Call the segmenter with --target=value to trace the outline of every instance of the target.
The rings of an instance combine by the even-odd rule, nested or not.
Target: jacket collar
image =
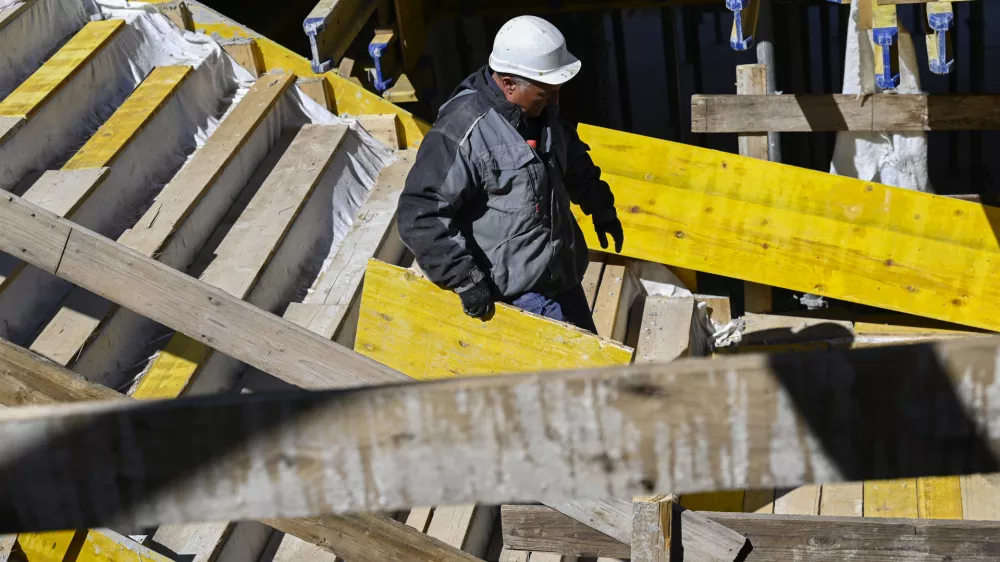
[[[501,91],[489,83],[493,81],[492,72],[489,65],[485,65],[464,80],[452,94],[451,98],[466,90],[472,90],[480,95],[504,118],[516,128],[520,125],[523,115],[522,110],[516,105],[506,100]]]

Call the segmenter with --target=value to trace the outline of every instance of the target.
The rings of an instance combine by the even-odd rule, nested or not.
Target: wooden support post
[[[608,255],[594,307],[594,322],[600,336],[624,343],[628,329],[629,317],[634,303],[645,291],[630,260],[617,256]]]
[[[300,78],[296,84],[302,91],[305,94],[329,111],[331,110],[331,102],[328,90],[326,79],[321,77],[315,78]]]
[[[383,115],[368,115],[359,117],[358,120],[364,129],[370,133],[374,138],[393,150],[400,150],[399,129],[399,124],[398,117],[394,114],[385,114]]]
[[[195,31],[195,26],[191,12],[185,1],[181,0],[158,4],[156,8],[181,30],[191,32]]]
[[[222,41],[220,44],[229,56],[230,56],[241,66],[252,74],[256,78],[262,75],[266,70],[262,54],[256,40],[252,38],[242,37],[235,37]]]
[[[673,497],[668,495],[659,495],[646,498],[636,498],[633,503],[631,547],[631,562],[671,562],[671,537],[673,502]]]
[[[756,65],[742,65],[737,67],[737,95],[767,95],[767,69],[765,65]],[[773,310],[773,297],[771,287],[751,282],[744,282],[744,308],[745,312],[768,313]],[[739,135],[739,152],[743,156],[765,160],[769,160],[769,145],[767,133],[762,134]]]

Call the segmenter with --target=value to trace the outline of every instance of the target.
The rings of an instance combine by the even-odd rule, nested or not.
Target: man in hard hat
[[[423,140],[399,201],[398,222],[400,235],[426,276],[441,287],[456,291],[468,316],[489,319],[497,300],[596,332],[581,282],[588,263],[588,249],[569,203],[578,204],[591,219],[603,249],[611,236],[617,252],[621,252],[624,237],[611,190],[573,128],[558,119],[559,89],[579,72],[582,63],[568,52],[563,34],[554,26],[541,18],[526,15],[507,22],[497,34],[489,64],[466,79],[442,108],[432,129]]]

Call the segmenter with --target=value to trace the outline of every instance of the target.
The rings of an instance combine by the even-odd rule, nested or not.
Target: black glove
[[[462,302],[465,313],[471,317],[481,319],[490,316],[494,310],[494,300],[488,279],[482,279],[474,284],[458,293]]]
[[[607,236],[611,235],[615,243],[615,249],[616,253],[621,253],[624,240],[624,235],[621,223],[617,216],[614,216],[609,219],[607,219],[602,222],[594,224],[595,230],[602,249],[608,249],[608,241]]]

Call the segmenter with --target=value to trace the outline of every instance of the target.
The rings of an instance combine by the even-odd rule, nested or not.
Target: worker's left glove
[[[482,319],[487,318],[494,312],[494,300],[489,280],[477,271],[477,275],[473,276],[473,283],[456,291],[461,299],[465,313],[473,318]]]
[[[610,235],[615,243],[615,252],[620,254],[623,246],[624,238],[623,227],[617,216],[612,216],[594,224],[595,230],[602,249],[608,249],[608,235]]]

